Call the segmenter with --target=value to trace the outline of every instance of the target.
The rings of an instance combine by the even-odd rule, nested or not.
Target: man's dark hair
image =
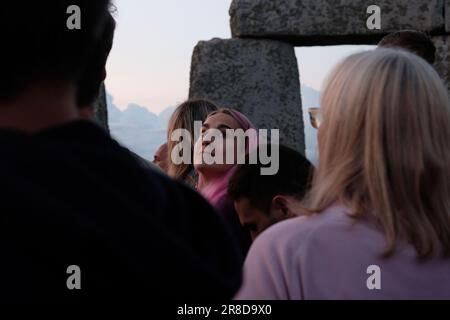
[[[76,84],[86,67],[92,51],[95,46],[107,20],[110,0],[53,0],[51,1],[6,1],[1,3],[0,20],[0,39],[2,39],[2,46],[0,64],[1,75],[0,80],[0,101],[8,101],[13,100],[24,90],[31,85],[40,81],[65,81]],[[68,13],[68,8],[73,5],[79,6],[81,13],[81,29],[70,30],[67,26],[67,22],[72,13]]]
[[[245,164],[240,165],[229,181],[228,192],[229,197],[234,201],[243,198],[248,198],[253,206],[269,214],[273,197],[277,195],[293,196],[300,201],[309,189],[312,176],[313,166],[303,155],[288,147],[281,145],[279,147],[279,171],[274,175],[261,175],[261,168],[268,167],[268,165],[264,165],[258,160],[257,164],[249,164],[252,155],[247,155]],[[272,145],[267,145],[269,151],[278,146]],[[259,147],[255,152],[259,152]]]
[[[386,36],[380,41],[378,45],[379,47],[394,48],[402,48],[416,54],[432,64],[435,62],[436,48],[431,39],[428,35],[424,33],[419,31],[409,30],[404,30],[402,31],[395,32]]]
[[[95,101],[99,94],[99,90],[102,82],[103,81],[102,76],[108,57],[113,45],[113,41],[116,24],[113,16],[109,13],[105,26],[98,43],[92,54],[89,62],[78,84],[77,101],[78,106],[81,107],[90,106]]]

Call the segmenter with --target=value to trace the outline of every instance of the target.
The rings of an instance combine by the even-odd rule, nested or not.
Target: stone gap
[[[413,29],[430,33],[437,48],[437,58],[435,67],[447,84],[450,92],[450,0],[376,0],[382,11],[382,30],[367,30],[366,25],[366,10],[369,5],[374,4],[372,0],[343,0],[339,2],[332,0],[233,0],[230,9],[230,23],[233,39],[215,39],[208,41],[200,41],[194,50],[191,67],[189,97],[209,99],[222,106],[232,107],[245,113],[258,127],[268,129],[275,128],[280,129],[281,142],[303,153],[305,152],[305,144],[299,74],[294,46],[312,46],[346,44],[376,44],[384,34],[404,29]],[[95,116],[104,129],[108,129],[106,99],[103,86],[95,106]]]
[[[245,113],[259,128],[280,129],[281,142],[305,154],[305,145],[299,75],[294,46],[311,46],[345,44],[376,44],[385,34],[405,29],[413,29],[430,33],[437,48],[437,59],[435,67],[446,82],[450,89],[450,0],[377,0],[376,4],[381,7],[382,17],[382,30],[368,30],[366,26],[367,15],[366,11],[368,6],[374,4],[372,0],[343,0],[337,3],[333,0],[233,0],[230,10],[230,21],[233,39],[217,39],[199,42],[193,52],[191,68],[189,97],[208,99],[224,107],[232,107]]]

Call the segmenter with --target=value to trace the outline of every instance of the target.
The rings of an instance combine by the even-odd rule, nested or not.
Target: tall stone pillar
[[[231,39],[226,40],[218,39],[199,42],[194,51],[192,59],[191,74],[190,98],[199,98],[208,99],[223,107],[231,107],[244,113],[259,129],[280,129],[280,142],[291,147],[304,154],[305,150],[304,134],[298,65],[293,46],[287,43],[269,40]]]

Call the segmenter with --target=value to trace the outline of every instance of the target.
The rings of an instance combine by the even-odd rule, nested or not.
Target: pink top
[[[245,262],[243,286],[235,298],[240,300],[291,299],[450,299],[450,259],[436,258],[423,263],[417,261],[414,248],[409,245],[399,246],[396,252],[389,260],[380,257],[385,245],[385,238],[381,230],[372,222],[367,219],[356,221],[348,216],[344,207],[337,206],[328,209],[321,214],[308,217],[301,217],[282,222],[270,228],[257,238],[252,246]],[[368,269],[372,265],[379,266],[379,272]],[[372,288],[379,283],[381,289]]]

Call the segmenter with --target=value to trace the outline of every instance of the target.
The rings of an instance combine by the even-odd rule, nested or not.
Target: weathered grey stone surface
[[[104,128],[109,132],[108,122],[108,118],[106,100],[106,93],[104,84],[103,84],[98,98],[96,102],[94,104],[94,113],[96,121]]]
[[[232,107],[246,114],[258,128],[280,129],[281,142],[303,153],[305,149],[303,124],[298,67],[294,49],[291,45],[277,41],[233,39],[226,40],[214,39],[213,40],[199,43],[194,50],[191,68],[191,77],[190,98],[201,98],[208,99],[223,107]]]
[[[450,32],[450,0],[446,0],[445,11],[445,17],[446,31],[449,32]]]
[[[440,75],[445,80],[450,94],[450,36],[437,36],[432,38],[437,50],[435,67]]]
[[[259,37],[286,41],[298,45],[309,45],[350,43],[375,43],[380,39],[380,35],[404,29],[413,29],[425,31],[444,31],[444,7],[446,2],[448,7],[449,0],[355,0],[234,0],[230,8],[231,26],[233,37]],[[375,4],[381,8],[381,30],[368,30],[367,25],[367,19],[371,15],[367,13],[367,7]]]

